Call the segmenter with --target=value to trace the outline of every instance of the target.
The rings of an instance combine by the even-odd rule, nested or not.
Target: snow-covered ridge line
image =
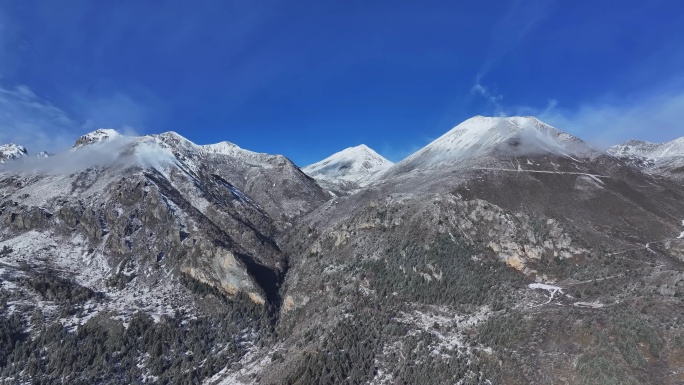
[[[658,143],[636,140],[630,140],[618,145],[613,146],[608,149],[608,153],[615,156],[637,156],[656,160],[671,157],[684,157],[684,137],[681,137],[668,142]]]
[[[230,142],[223,142],[205,145],[198,145],[174,132],[141,136],[132,136],[124,135],[112,129],[99,129],[81,136],[69,150],[56,154],[42,152],[30,159],[24,155],[28,152],[24,147],[12,144],[0,146],[0,150],[5,150],[8,154],[5,158],[0,151],[0,164],[6,160],[22,157],[24,161],[7,163],[3,165],[5,171],[36,172],[51,174],[73,173],[92,167],[127,167],[136,165],[153,168],[162,172],[167,165],[184,163],[191,169],[195,169],[196,163],[207,157],[225,156],[237,161],[257,166],[270,168],[287,158],[280,155],[273,155],[245,150]]]
[[[576,155],[580,155],[595,152],[593,148],[583,141],[576,137],[557,129],[530,116],[524,117],[492,117],[476,116],[461,123],[437,139],[400,162],[397,166],[425,167],[452,164],[472,159],[477,159],[489,156],[518,156],[544,154],[554,154],[571,158]]]
[[[237,145],[227,141],[223,141],[218,143],[202,145],[197,144],[177,133],[172,131],[157,134],[153,134],[141,136],[125,136],[112,129],[99,129],[83,136],[79,139],[74,147],[80,147],[79,142],[83,138],[89,142],[85,144],[91,144],[106,140],[126,140],[149,143],[155,143],[165,147],[177,147],[181,146],[187,149],[192,149],[205,154],[219,154],[233,156],[247,155],[250,156],[275,156],[270,154],[255,152],[243,149]]]

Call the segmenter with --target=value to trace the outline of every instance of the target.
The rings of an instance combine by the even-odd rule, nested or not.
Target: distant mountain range
[[[228,142],[200,146],[173,132],[135,137],[104,128],[82,136],[64,153],[32,156],[20,145],[0,145],[0,373],[3,381],[15,383],[392,384],[516,384],[547,383],[588,384],[684,384],[684,314],[681,309],[684,286],[684,138],[662,144],[632,141],[602,151],[533,117],[476,117],[465,121],[395,165],[364,145],[348,148],[300,169],[284,156],[251,152]]]
[[[684,179],[684,137],[664,143],[653,143],[636,140],[631,140],[619,145],[613,146],[608,149],[608,153],[621,158],[635,166],[639,167],[650,173],[666,175],[680,179]]]

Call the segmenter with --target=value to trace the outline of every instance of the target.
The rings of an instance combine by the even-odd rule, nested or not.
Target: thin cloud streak
[[[477,82],[472,88],[470,92],[478,94],[487,100],[494,105],[498,113],[501,111],[502,107],[500,103],[504,96],[492,93],[488,88],[484,86]]]
[[[99,128],[113,128],[127,135],[136,135],[145,130],[149,117],[149,110],[146,105],[124,94],[119,93],[104,97],[88,99],[83,97],[76,98],[75,107],[79,112],[78,119],[36,94],[27,85],[19,85],[13,88],[3,87],[0,83],[0,144],[13,143],[23,145],[33,154],[43,151],[55,153],[70,147],[79,136]]]
[[[483,79],[496,65],[503,57],[515,49],[539,24],[550,16],[557,0],[515,0],[511,5],[507,13],[492,29],[486,59],[478,71],[471,92],[481,96],[494,105],[497,110],[497,114],[502,113],[502,107],[500,103],[502,96],[491,92],[489,88],[483,84]]]
[[[607,147],[631,139],[639,139],[650,138],[655,141],[668,141],[684,135],[684,91],[679,93],[652,95],[639,100],[607,102],[585,104],[574,110],[566,110],[558,107],[548,108],[539,114],[540,119],[567,131],[574,132],[600,147]]]
[[[623,142],[630,139],[647,139],[664,142],[684,135],[684,91],[672,92],[666,92],[662,91],[637,98],[627,99],[604,99],[589,103],[585,103],[575,108],[564,108],[557,100],[551,99],[544,108],[538,108],[527,106],[522,106],[503,108],[507,115],[533,115],[545,122],[581,138],[599,148],[603,148]]]
[[[54,106],[50,102],[39,97],[28,87],[23,84],[13,88],[5,88],[0,85],[0,143],[16,143],[27,147],[32,154],[44,150],[52,152],[67,147],[77,132],[79,125],[75,122],[62,110]]]
[[[531,32],[552,13],[556,0],[517,0],[512,2],[511,6],[505,16],[496,24],[491,32],[488,53],[484,63],[478,72],[476,77],[475,84],[481,84],[481,80],[489,73],[499,60],[507,54],[515,49],[525,38]]]

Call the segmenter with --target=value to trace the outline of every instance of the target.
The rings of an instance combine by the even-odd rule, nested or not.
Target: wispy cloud
[[[475,83],[480,84],[482,79],[496,64],[499,60],[518,46],[528,34],[534,30],[537,26],[551,14],[556,0],[515,0],[511,2],[510,7],[505,15],[499,22],[495,24],[491,32],[488,51],[486,59],[477,74]]]
[[[125,94],[119,93],[95,98],[75,97],[71,106],[73,110],[78,111],[78,115],[70,114],[38,95],[26,85],[19,85],[15,87],[4,87],[0,83],[0,144],[9,143],[16,143],[27,147],[32,154],[41,151],[58,152],[70,147],[79,136],[99,128],[113,128],[127,135],[135,135],[146,131],[150,113],[147,105]]]
[[[494,93],[489,89],[478,82],[472,87],[471,92],[478,94],[490,102],[496,109],[497,113],[500,113],[502,107],[500,103],[503,99],[503,95],[498,94]]]
[[[74,121],[62,110],[56,107],[46,100],[39,97],[28,87],[24,85],[20,85],[13,88],[5,88],[0,85],[0,143],[7,143],[11,142],[21,144],[29,148],[33,152],[44,150],[53,151],[67,147],[80,130],[80,125]]]
[[[498,114],[501,110],[501,101],[503,96],[491,91],[491,87],[483,85],[483,79],[505,55],[512,51],[544,20],[550,15],[557,0],[514,0],[504,17],[495,24],[491,32],[487,54],[483,63],[476,75],[474,85],[471,89],[471,93],[482,96],[496,108]]]
[[[588,140],[597,146],[604,147],[630,139],[644,139],[652,141],[667,141],[684,135],[684,91],[650,93],[639,98],[621,99],[612,98],[583,104],[576,108],[564,108],[557,102],[551,101],[545,109],[521,108],[512,109],[512,112],[520,114],[537,115],[540,119],[561,129]]]
[[[558,100],[549,99],[544,107],[526,106],[500,106],[499,114],[506,116],[521,115],[532,115],[549,124],[583,139],[600,148],[620,143],[630,139],[637,139],[656,142],[663,142],[684,136],[684,89],[676,90],[657,89],[643,95],[620,98],[608,96],[585,102],[573,107],[564,106]]]
[[[126,94],[117,92],[112,94],[93,98],[90,98],[78,95],[73,98],[73,110],[77,111],[79,120],[82,120],[81,131],[86,132],[92,131],[99,128],[112,128],[129,135],[145,132],[150,123],[152,110],[163,110],[160,103],[156,103],[158,107],[152,108],[148,107],[149,102],[145,102]]]

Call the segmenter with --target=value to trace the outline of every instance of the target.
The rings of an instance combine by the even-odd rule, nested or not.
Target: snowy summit
[[[613,146],[609,148],[608,152],[615,156],[637,156],[655,160],[660,160],[665,158],[678,157],[684,157],[684,137],[679,138],[666,143],[654,143],[637,140],[630,140],[619,145]]]
[[[637,140],[630,140],[619,145],[613,146],[608,149],[608,153],[624,160],[634,166],[641,168],[650,173],[661,174],[666,174],[680,178],[684,178],[684,137],[679,138],[665,143],[654,143]]]
[[[557,129],[533,117],[492,117],[476,116],[461,123],[428,145],[401,162],[405,164],[435,165],[451,163],[471,158],[476,158],[495,154],[516,156],[525,155],[553,154],[564,155],[590,151],[590,147],[578,138]]]
[[[78,138],[73,147],[76,148],[89,144],[103,141],[122,136],[116,130],[112,129],[99,129],[89,133],[82,136]]]
[[[26,148],[22,146],[16,144],[10,143],[11,144],[0,145],[0,163],[3,163],[9,160],[12,160],[28,156],[28,152]]]
[[[328,182],[339,181],[356,183],[360,186],[365,186],[375,179],[384,171],[391,167],[393,163],[380,155],[376,152],[364,144],[353,147],[347,148],[311,165],[301,168],[305,173],[315,179]]]

